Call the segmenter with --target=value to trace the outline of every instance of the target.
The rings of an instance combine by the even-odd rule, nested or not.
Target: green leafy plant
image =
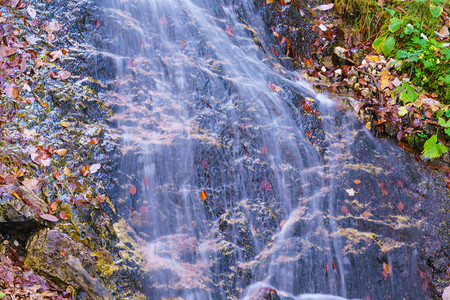
[[[436,26],[443,11],[443,6],[448,5],[450,1],[446,0],[414,0],[407,1],[403,4],[393,5],[389,8],[385,8],[387,21],[380,31],[379,37],[373,42],[372,47],[386,56],[390,56],[403,61],[400,71],[408,73],[412,83],[440,96],[441,102],[450,102],[450,68],[447,67],[450,62],[450,49],[437,40],[435,37]],[[411,98],[406,95],[410,93],[411,89],[404,90],[403,98],[409,102]]]
[[[422,153],[423,157],[433,159],[431,158],[436,158],[449,151],[449,148],[437,141],[437,135],[433,135],[425,142]]]

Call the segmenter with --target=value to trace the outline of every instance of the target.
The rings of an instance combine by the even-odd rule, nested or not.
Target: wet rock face
[[[74,241],[68,236],[56,230],[44,229],[31,238],[27,247],[28,252],[24,263],[38,273],[43,275],[48,278],[52,278],[54,281],[63,286],[71,285],[78,286],[73,282],[71,274],[66,263],[70,255],[79,258],[83,267],[94,277],[96,269],[94,260],[82,246]]]
[[[291,42],[293,47],[300,57],[310,57],[313,49],[310,45],[317,36],[317,34],[312,32],[313,15],[305,8],[309,7],[308,1],[302,0],[297,0],[287,4],[280,9],[279,1],[275,1],[271,4],[266,5],[265,1],[256,1],[255,5],[261,9],[262,19],[268,28],[274,28],[279,34],[280,41],[284,37],[288,38]],[[282,53],[284,48],[278,46],[279,42],[274,43],[276,49]],[[262,6],[261,3],[265,3]],[[293,56],[295,59],[295,53]]]

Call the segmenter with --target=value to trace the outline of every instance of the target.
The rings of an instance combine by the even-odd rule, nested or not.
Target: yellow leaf
[[[22,200],[22,198],[14,191],[9,192],[17,199],[20,200]]]
[[[65,166],[63,170],[63,174],[67,176],[68,177],[72,176],[71,175],[71,172],[69,168],[66,166]]]
[[[379,61],[379,57],[374,55],[368,55],[367,57],[366,55],[366,60],[370,60],[374,62]]]
[[[266,0],[266,4],[269,4],[273,3],[273,0]]]
[[[55,150],[55,152],[56,153],[61,156],[63,156],[67,153],[67,149],[59,149]]]

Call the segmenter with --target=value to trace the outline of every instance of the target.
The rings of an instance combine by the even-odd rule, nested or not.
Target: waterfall
[[[122,139],[124,156],[122,164],[128,177],[121,179],[131,187],[123,196],[123,213],[140,236],[146,241],[149,283],[145,290],[149,298],[178,297],[190,299],[291,299],[392,298],[423,297],[417,263],[420,223],[418,215],[406,218],[396,206],[400,201],[408,211],[422,199],[425,191],[431,198],[437,192],[426,188],[426,174],[410,156],[388,141],[375,139],[350,111],[344,111],[325,95],[317,95],[284,60],[274,56],[270,46],[274,41],[252,0],[213,0],[104,0],[104,40],[99,50],[112,59],[118,74],[110,80],[108,96],[115,113],[116,134]]]

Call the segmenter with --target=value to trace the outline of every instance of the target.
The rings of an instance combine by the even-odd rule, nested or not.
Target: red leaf
[[[94,23],[95,28],[99,28],[101,25],[101,23],[99,19],[96,19]]]
[[[332,260],[332,269],[335,270],[336,269],[336,265],[334,260]]]
[[[228,25],[226,25],[226,33],[230,36],[234,36],[234,35],[230,26]]]
[[[208,164],[206,160],[205,160],[202,161],[202,165],[206,170],[208,166]]]
[[[263,146],[262,145],[261,150],[264,155],[267,155],[268,153],[268,152],[265,146]]]
[[[263,181],[260,183],[262,188],[266,191],[272,191],[272,186],[269,182],[265,181]]]
[[[149,181],[147,176],[146,175],[143,179],[144,185],[147,187],[149,187]]]
[[[132,184],[131,183],[130,188],[129,190],[131,195],[135,195],[137,191],[136,187]]]
[[[340,210],[345,214],[347,214],[349,211],[348,207],[344,205],[345,206],[342,206]]]
[[[287,222],[284,218],[280,223],[280,227],[283,228],[283,227],[286,223]]]
[[[425,277],[426,279],[426,275],[425,272],[424,272],[420,270],[419,271],[419,277],[424,279]]]

